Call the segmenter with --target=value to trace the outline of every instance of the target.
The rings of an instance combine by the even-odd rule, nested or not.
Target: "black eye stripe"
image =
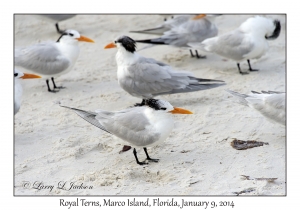
[[[69,33],[69,35],[73,37],[74,35],[75,34]]]
[[[14,76],[17,77],[18,75],[18,73],[14,73]]]
[[[162,110],[166,110],[166,108],[159,108]]]

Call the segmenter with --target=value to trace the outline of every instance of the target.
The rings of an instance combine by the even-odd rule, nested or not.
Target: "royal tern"
[[[169,136],[174,124],[172,114],[193,114],[190,111],[172,106],[169,102],[155,99],[147,99],[144,106],[134,107],[119,111],[113,112],[101,110],[97,110],[93,112],[63,106],[61,106],[72,110],[83,119],[97,127],[107,132],[116,136],[125,141],[134,147],[141,147],[144,149],[148,161],[158,162],[158,159],[152,159],[148,154],[147,147],[157,145],[163,141]],[[138,161],[136,149],[134,148],[133,153],[135,157],[137,164],[142,165],[147,163]]]
[[[39,16],[45,17],[50,20],[52,20],[55,24],[56,29],[59,34],[63,34],[65,30],[61,30],[59,27],[58,23],[65,20],[69,19],[77,15],[73,14],[42,14]]]
[[[56,42],[49,42],[41,43],[26,47],[20,48],[15,48],[15,66],[21,67],[29,71],[43,75],[46,79],[47,86],[49,92],[56,92],[55,88],[63,88],[56,86],[54,80],[54,76],[58,76],[67,73],[71,70],[75,63],[79,55],[80,50],[78,45],[78,41],[95,42],[89,38],[85,37],[81,35],[75,30],[66,30],[59,38]],[[52,91],[49,86],[49,80],[50,76],[54,87]]]
[[[177,47],[181,47],[190,48],[186,43],[193,42],[201,42],[206,39],[212,37],[217,36],[218,30],[214,23],[214,18],[219,15],[206,15],[203,14],[199,15],[184,15],[176,16],[175,18],[165,22],[164,24],[159,27],[145,30],[141,31],[131,31],[137,33],[158,34],[162,34],[162,36],[158,38],[149,39],[143,40],[136,40],[136,42],[145,43],[155,45],[168,45]],[[196,49],[196,58],[205,58],[205,56],[199,56]],[[191,56],[194,57],[191,48],[190,50]]]
[[[22,97],[22,93],[23,91],[22,86],[19,80],[22,79],[28,79],[37,78],[41,78],[41,76],[33,74],[22,73],[20,70],[16,69],[14,71],[14,79],[15,83],[14,90],[14,114],[15,114],[19,111],[21,104]]]
[[[207,39],[201,43],[197,42],[192,43],[191,41],[188,45],[196,49],[200,49],[207,52],[215,53],[219,55],[236,61],[240,74],[249,74],[241,71],[239,63],[244,60],[247,60],[249,67],[249,71],[258,71],[251,68],[250,59],[257,59],[265,54],[269,47],[268,42],[266,41],[276,39],[280,35],[281,25],[279,20],[273,20],[269,18],[259,16],[255,16],[248,19],[238,28],[232,31],[216,37]]]
[[[144,103],[144,99],[149,99],[159,95],[173,94],[178,93],[190,92],[209,89],[225,85],[224,81],[198,78],[194,77],[191,73],[183,71],[177,71],[168,65],[150,58],[143,57],[136,53],[136,42],[128,36],[121,36],[116,41],[105,46],[105,49],[118,47],[118,50],[116,56],[116,60],[118,68],[118,72],[117,73],[119,85],[127,92],[131,95],[143,99],[142,105]]]
[[[285,99],[286,95],[285,92],[267,91],[262,91],[262,93],[252,91],[252,94],[242,94],[229,90],[225,90],[228,92],[237,98],[238,98],[240,104],[250,107],[254,109],[264,116],[267,119],[272,122],[278,123],[285,126],[286,124],[286,106]]]

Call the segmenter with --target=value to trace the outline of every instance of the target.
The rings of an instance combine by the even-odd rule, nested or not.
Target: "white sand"
[[[60,23],[61,28],[72,28],[78,30],[81,34],[94,39],[96,43],[80,43],[81,53],[74,68],[71,72],[56,79],[56,84],[68,87],[55,94],[47,92],[46,84],[44,79],[27,81],[23,82],[24,93],[21,108],[15,117],[15,195],[229,195],[250,188],[256,189],[244,195],[286,195],[286,147],[285,128],[271,123],[250,108],[234,103],[231,96],[223,89],[229,89],[243,93],[248,93],[252,90],[266,90],[285,91],[286,69],[285,42],[286,38],[285,23],[285,16],[271,16],[281,20],[282,30],[279,38],[269,42],[270,46],[269,52],[259,60],[251,60],[252,67],[261,70],[243,76],[239,74],[235,62],[212,54],[208,55],[206,60],[191,58],[188,50],[180,49],[168,46],[158,46],[138,52],[141,54],[169,64],[179,70],[188,70],[198,77],[224,80],[228,85],[218,88],[192,93],[161,96],[160,98],[167,100],[173,105],[191,110],[195,114],[175,116],[176,125],[168,139],[161,145],[147,149],[151,157],[160,159],[160,163],[151,163],[145,167],[137,165],[131,150],[122,154],[118,154],[124,144],[111,135],[100,130],[78,117],[74,112],[65,109],[54,103],[58,101],[64,105],[87,110],[104,109],[113,111],[123,109],[141,101],[122,90],[117,83],[117,69],[115,59],[116,49],[104,50],[104,46],[120,35],[127,35],[135,39],[151,38],[155,36],[130,33],[128,31],[151,28],[160,24],[164,18],[158,15],[81,15]],[[55,40],[59,37],[52,23],[29,15],[16,15],[15,20],[15,46],[25,46],[44,41]],[[215,19],[220,34],[236,28],[251,15],[225,15]],[[239,151],[234,149],[229,145],[233,139],[267,141],[269,145]],[[56,188],[60,181],[67,182],[66,187],[71,182],[93,187],[93,189],[84,189],[60,190]],[[55,189],[26,189],[22,186],[25,181],[32,184],[36,181],[41,182],[45,185],[54,185]],[[240,175],[245,175],[257,178],[278,178],[275,182],[244,180]],[[137,155],[142,161],[146,155],[140,148]],[[241,69],[248,69],[247,62],[242,62]],[[137,47],[144,47],[142,43]]]

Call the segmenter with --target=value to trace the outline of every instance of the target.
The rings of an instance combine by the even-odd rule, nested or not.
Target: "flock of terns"
[[[137,33],[157,34],[158,38],[143,40],[134,40],[124,34],[104,47],[106,49],[117,48],[116,59],[118,68],[117,73],[118,82],[122,89],[131,95],[143,100],[129,108],[116,112],[101,110],[93,112],[62,106],[72,110],[82,118],[100,129],[118,137],[135,147],[140,147],[144,149],[147,161],[139,161],[134,147],[133,151],[137,164],[142,165],[146,164],[150,161],[157,163],[158,159],[150,158],[146,147],[157,145],[168,137],[173,127],[173,119],[171,114],[192,114],[191,111],[173,106],[168,102],[154,97],[161,95],[174,94],[205,90],[227,85],[224,81],[194,77],[192,73],[185,71],[178,71],[169,65],[151,58],[143,57],[136,52],[136,42],[150,44],[145,48],[161,45],[169,45],[189,49],[192,57],[202,58],[206,57],[198,54],[198,50],[202,53],[214,53],[237,62],[238,71],[241,75],[248,74],[248,71],[241,71],[239,63],[247,60],[249,67],[249,71],[258,71],[251,68],[250,59],[258,59],[268,51],[268,41],[276,38],[280,35],[281,27],[280,21],[260,16],[255,16],[248,19],[236,29],[223,34],[218,35],[218,30],[213,21],[221,15],[176,15],[158,27],[141,31],[131,31]],[[75,30],[63,30],[59,28],[58,22],[76,15],[40,15],[54,20],[57,31],[61,36],[54,42],[45,42],[25,47],[15,48],[15,90],[14,111],[15,115],[20,109],[22,93],[22,88],[19,82],[20,79],[37,78],[45,77],[48,91],[56,94],[63,87],[55,85],[54,77],[67,73],[73,68],[79,55],[78,41],[93,43],[93,40],[80,34]],[[252,92],[248,95],[226,90],[237,98],[239,103],[250,107],[258,111],[265,117],[271,121],[285,126],[286,122],[285,113],[285,93],[273,91]],[[35,74],[22,73],[19,69],[25,70]],[[49,79],[53,82],[53,89],[50,88]],[[195,50],[195,56],[191,50]]]

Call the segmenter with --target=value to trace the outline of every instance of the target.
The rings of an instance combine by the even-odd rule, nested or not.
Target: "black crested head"
[[[145,101],[144,101],[146,106],[150,106],[149,107],[154,109],[157,110],[166,110],[167,108],[162,105],[164,104],[159,101],[161,100],[155,99],[145,99]]]
[[[281,29],[281,25],[279,20],[274,20],[274,22],[273,22],[275,26],[275,30],[274,30],[272,35],[268,37],[267,36],[265,37],[267,40],[271,40],[275,39],[280,35]]]
[[[128,51],[132,53],[136,51],[136,41],[131,38],[127,36],[123,36],[119,38],[114,42],[117,43],[121,43],[124,48]]]

